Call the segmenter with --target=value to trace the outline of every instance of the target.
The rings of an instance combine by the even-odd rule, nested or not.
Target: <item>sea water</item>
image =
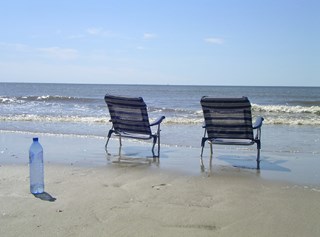
[[[259,115],[265,118],[262,130],[262,151],[278,153],[309,154],[320,157],[320,87],[259,87],[237,86],[184,86],[162,85],[124,85],[60,84],[8,83],[0,83],[0,130],[16,132],[26,132],[50,134],[69,134],[73,135],[105,137],[111,127],[109,114],[104,99],[105,93],[128,96],[139,96],[143,97],[148,107],[150,121],[162,115],[167,116],[162,126],[161,141],[162,145],[177,147],[190,147],[199,148],[203,131],[202,127],[203,119],[200,103],[201,96],[228,97],[238,97],[247,96],[252,104],[254,118]]]

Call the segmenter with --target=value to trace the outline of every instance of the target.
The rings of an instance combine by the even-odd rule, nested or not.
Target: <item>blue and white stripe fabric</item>
[[[110,114],[111,120],[113,124],[113,128],[116,132],[121,133],[130,133],[148,135],[152,135],[147,111],[147,107],[142,97],[127,97],[108,95],[108,93],[105,97],[105,102],[107,103]]]
[[[209,140],[220,139],[247,139],[252,140],[254,139],[253,132],[252,123],[251,106],[250,102],[247,97],[237,98],[215,98],[203,96],[201,100],[201,104],[205,121],[205,127],[207,131],[208,137]]]

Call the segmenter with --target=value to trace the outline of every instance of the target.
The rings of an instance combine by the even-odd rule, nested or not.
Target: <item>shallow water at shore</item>
[[[161,148],[161,155],[159,163],[154,161],[151,157],[151,144],[125,140],[121,152],[121,157],[122,163],[131,166],[147,165],[151,169],[159,169],[165,171],[169,171],[191,175],[215,175],[228,172],[231,176],[235,173],[256,175],[262,178],[277,181],[284,181],[300,185],[311,185],[320,186],[320,173],[318,169],[320,165],[319,155],[308,153],[298,152],[300,153],[266,151],[262,150],[261,161],[261,170],[257,172],[255,158],[257,152],[253,149],[243,149],[235,147],[215,147],[215,152],[212,161],[212,167],[210,163],[209,150],[208,145],[205,149],[203,160],[205,167],[204,171],[201,170],[200,163],[200,147],[196,148],[192,147],[182,147],[163,145]],[[44,148],[45,163],[90,167],[98,167],[118,165],[111,161],[117,161],[119,157],[119,145],[117,139],[111,139],[108,150],[111,155],[107,156],[104,149],[105,139],[101,137],[97,137],[66,135],[47,135],[41,134],[39,137],[41,143]],[[17,164],[28,165],[28,150],[34,136],[40,135],[38,134],[24,133],[0,132],[0,165],[9,164]]]

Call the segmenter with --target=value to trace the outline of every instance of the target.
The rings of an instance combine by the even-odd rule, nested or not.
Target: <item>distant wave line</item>
[[[0,121],[11,122],[15,121],[34,122],[71,122],[78,123],[76,122],[85,123],[107,123],[110,119],[106,117],[100,118],[102,117],[93,117],[73,116],[45,116],[37,115],[21,114],[23,115],[5,116],[0,116]]]
[[[10,97],[6,97],[0,96],[0,104],[11,104],[18,103],[18,104],[30,102],[62,102],[60,103],[67,102],[72,102],[76,104],[77,102],[81,103],[85,102],[89,103],[90,102],[97,101],[100,99],[89,98],[85,98],[66,96],[59,96],[57,95],[53,96],[49,95],[44,95],[42,96],[24,96]]]

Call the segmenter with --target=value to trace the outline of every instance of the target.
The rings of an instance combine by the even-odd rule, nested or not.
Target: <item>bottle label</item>
[[[35,162],[42,163],[43,163],[43,157],[42,159],[43,155],[43,151],[42,151],[38,153],[37,156],[32,152],[31,151],[29,157],[29,161],[30,165],[32,163],[37,163]]]

